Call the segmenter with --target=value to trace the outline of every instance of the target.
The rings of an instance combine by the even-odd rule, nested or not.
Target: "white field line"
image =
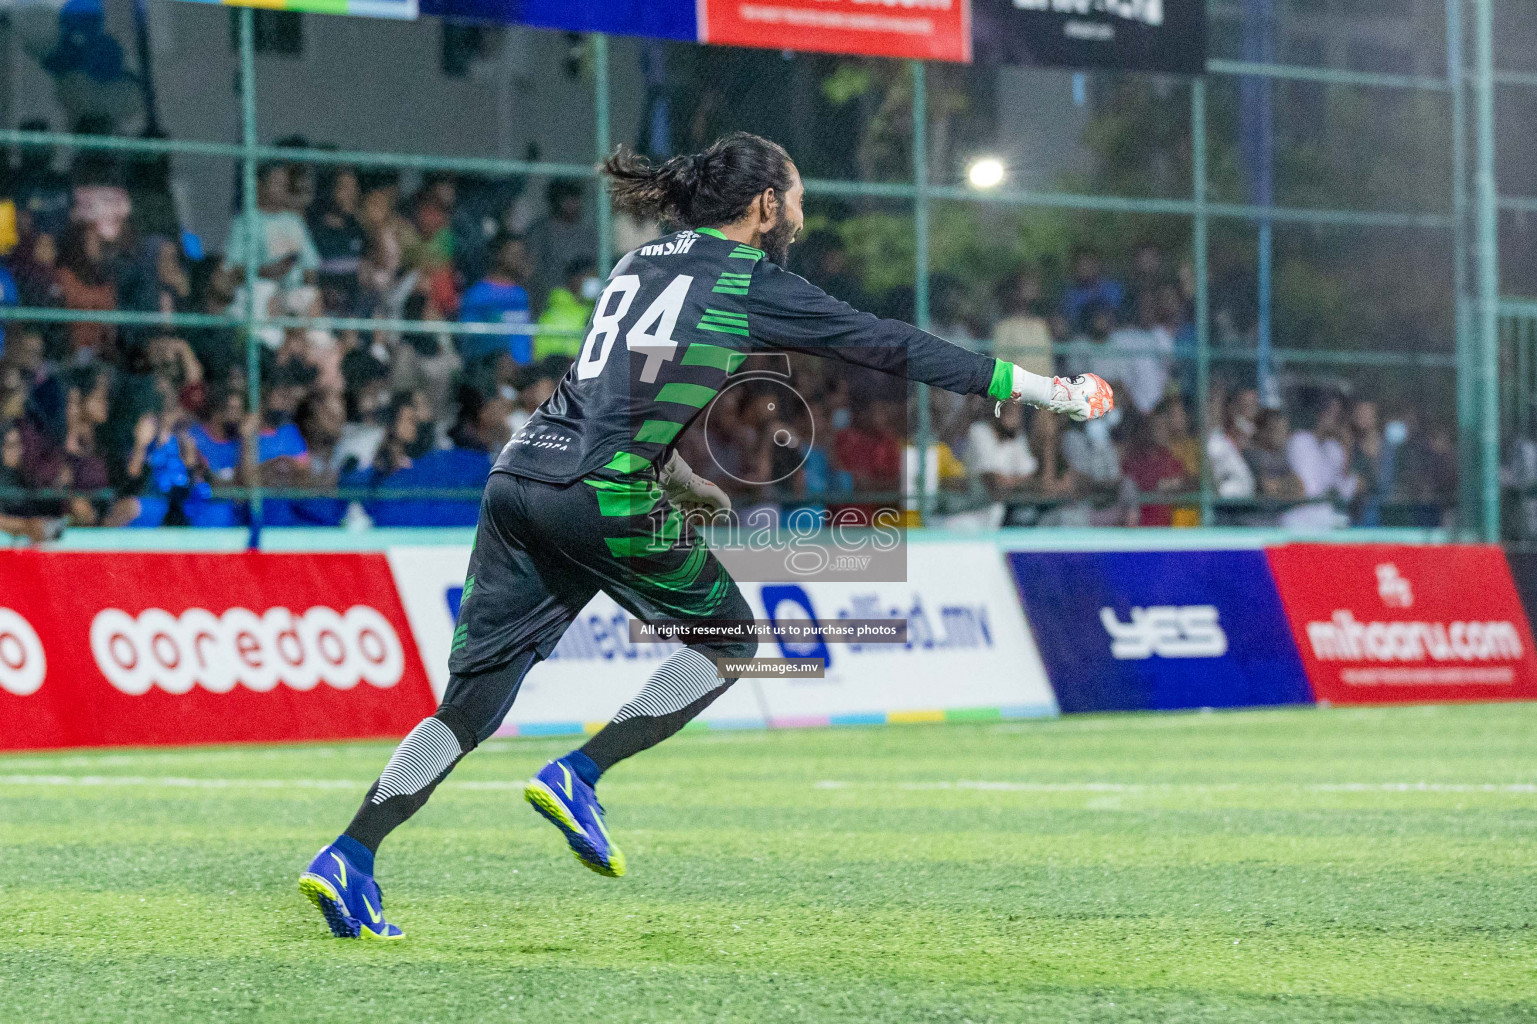
[[[1104,782],[1050,783],[963,780],[951,781],[888,783],[865,781],[826,780],[815,783],[815,788],[831,790],[851,788],[891,788],[907,791],[962,790],[996,792],[1059,793],[1114,793],[1135,794],[1276,791],[1419,793],[1500,793],[1537,794],[1537,783],[1482,784],[1430,783],[1235,783],[1218,784],[1152,783],[1145,784]]]
[[[827,780],[814,783],[816,789],[884,788],[905,791],[969,790],[986,792],[1156,794],[1273,791],[1460,794],[1478,793],[1537,794],[1537,783],[1282,783],[1227,783],[1223,784],[1082,782],[1066,783],[989,781],[971,780],[886,783]],[[266,789],[365,790],[368,782],[361,779],[328,779],[200,778],[173,776],[12,774],[0,776],[0,786],[107,787],[139,787],[201,789]],[[445,786],[468,791],[521,791],[525,782],[508,780],[450,780]]]
[[[361,779],[270,779],[244,778],[200,778],[165,776],[94,775],[86,776],[24,774],[0,776],[0,786],[111,787],[127,786],[165,788],[210,789],[304,789],[365,791],[369,781]],[[450,787],[464,790],[521,791],[526,783],[522,781],[486,781],[466,780],[449,783]]]

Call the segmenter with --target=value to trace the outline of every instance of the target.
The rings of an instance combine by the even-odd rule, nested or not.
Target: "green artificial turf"
[[[335,941],[296,890],[297,873],[346,822],[389,750],[377,744],[47,754],[0,758],[0,1021],[559,1021],[824,1021],[1489,1022],[1537,1020],[1537,705],[1298,710],[756,733],[689,732],[614,770],[599,788],[631,875],[611,881],[580,868],[555,831],[522,803],[518,782],[569,745],[559,740],[492,741],[471,757],[379,855],[387,911],[408,935],[396,945]]]

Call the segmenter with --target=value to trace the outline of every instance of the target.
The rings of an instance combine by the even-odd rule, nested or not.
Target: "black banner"
[[[1022,64],[1092,69],[1102,68],[1196,75],[1204,73],[1206,58],[1206,0],[973,0],[974,60],[980,64]]]

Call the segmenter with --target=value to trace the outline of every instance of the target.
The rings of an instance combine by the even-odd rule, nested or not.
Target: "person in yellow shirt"
[[[540,333],[534,338],[533,355],[535,364],[553,355],[573,359],[579,355],[586,326],[602,284],[593,261],[587,258],[577,258],[566,265],[562,286],[554,287],[548,295],[545,309],[537,322],[541,328],[563,333]]]

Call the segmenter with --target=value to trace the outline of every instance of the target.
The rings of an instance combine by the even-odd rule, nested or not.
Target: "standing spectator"
[[[1082,331],[1086,329],[1085,316],[1091,306],[1107,307],[1113,315],[1119,315],[1124,303],[1124,289],[1120,283],[1103,275],[1099,253],[1091,247],[1084,246],[1075,249],[1072,255],[1073,279],[1063,296],[1060,312],[1071,331]]]
[[[1163,288],[1168,280],[1167,258],[1163,250],[1156,242],[1144,241],[1137,246],[1133,253],[1131,273],[1126,298],[1133,308],[1146,298],[1152,298]]]
[[[515,236],[502,235],[493,247],[493,268],[489,274],[465,291],[460,308],[460,321],[470,323],[531,324],[529,296],[524,284],[529,278],[528,252],[525,243]],[[473,362],[507,350],[520,366],[533,361],[532,338],[527,332],[507,335],[462,335],[459,339],[460,350],[467,362]]]
[[[1039,470],[1039,463],[1029,446],[1024,428],[1022,406],[1007,402],[997,416],[988,415],[973,423],[968,431],[967,466],[977,475],[993,504],[989,517],[989,526],[1012,525],[1028,525],[1014,521],[1017,511],[1026,511],[1009,502],[1009,498],[1028,484]]]
[[[77,222],[85,222],[95,227],[103,242],[110,246],[117,246],[132,210],[120,162],[110,154],[91,151],[77,153],[71,170],[72,186],[72,219]]]
[[[1305,427],[1292,435],[1287,445],[1287,458],[1293,472],[1302,481],[1305,497],[1322,499],[1313,504],[1293,509],[1283,524],[1328,529],[1348,523],[1348,518],[1334,509],[1334,499],[1352,500],[1360,487],[1360,480],[1349,471],[1350,459],[1343,442],[1348,439],[1343,418],[1343,401],[1337,394],[1312,395],[1304,406]]]
[[[254,249],[260,280],[272,283],[266,291],[290,292],[317,283],[320,258],[305,222],[292,208],[293,201],[288,166],[272,162],[261,169],[257,193],[257,233],[254,239],[248,238],[245,215],[234,216],[225,248],[224,271],[242,284],[247,253]],[[258,290],[258,303],[262,297],[262,290]]]
[[[1136,324],[1119,327],[1109,335],[1103,350],[1091,362],[1090,369],[1113,384],[1118,399],[1124,397],[1133,409],[1148,417],[1163,399],[1168,389],[1172,368],[1173,334],[1159,324],[1155,295],[1147,294],[1136,306]]]
[[[94,226],[84,222],[75,222],[65,232],[60,249],[60,267],[58,273],[61,300],[66,309],[108,311],[116,309],[117,293],[105,256],[102,238]],[[70,354],[77,359],[99,358],[110,359],[114,356],[115,328],[108,324],[89,322],[74,322],[67,325]]]
[[[994,356],[1007,362],[1011,362],[1039,375],[1050,377],[1055,374],[1050,325],[1040,314],[1042,286],[1039,272],[1032,269],[1012,274],[1001,281],[997,290],[997,302],[1004,317],[993,328]]]
[[[349,313],[355,309],[358,274],[365,238],[358,216],[361,195],[356,171],[347,167],[337,167],[321,178],[315,205],[309,210],[307,222],[319,259],[318,278],[323,295],[323,303],[327,311]]]
[[[532,292],[538,307],[542,310],[550,288],[559,283],[554,277],[575,260],[583,258],[595,260],[596,242],[592,228],[584,220],[584,186],[581,181],[570,179],[555,179],[548,187],[548,214],[533,223],[528,230],[528,245],[533,261]]]
[[[18,163],[13,172],[12,192],[22,224],[21,228],[23,235],[29,231],[59,239],[68,228],[71,200],[70,184],[67,176],[54,168],[55,152],[51,147],[19,147]],[[43,119],[34,119],[20,123],[21,131],[47,132],[50,126]]]
[[[602,282],[597,276],[595,262],[583,256],[566,266],[562,286],[552,289],[538,323],[541,328],[562,333],[541,333],[534,338],[533,358],[540,362],[551,357],[574,359],[579,355],[583,340],[583,332],[602,288]]]

